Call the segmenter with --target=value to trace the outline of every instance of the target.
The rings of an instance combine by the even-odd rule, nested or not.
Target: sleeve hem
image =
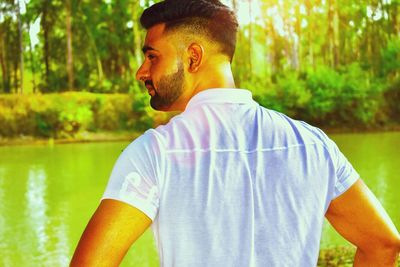
[[[355,171],[352,175],[347,178],[347,179],[336,186],[334,195],[332,198],[332,200],[338,197],[349,189],[360,177],[358,173],[356,172]]]
[[[133,200],[129,200],[123,199],[119,197],[116,197],[112,195],[103,195],[103,196],[100,200],[100,201],[104,199],[111,199],[119,201],[127,204],[141,211],[153,221],[156,216],[156,212],[154,211],[154,207],[152,207],[149,205],[138,200],[137,201]]]

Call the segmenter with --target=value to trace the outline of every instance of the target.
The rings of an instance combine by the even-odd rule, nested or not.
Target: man
[[[153,230],[162,266],[316,266],[324,215],[340,234],[357,246],[354,266],[394,266],[400,247],[399,233],[384,210],[334,143],[321,131],[303,122],[293,120],[280,113],[263,108],[253,101],[249,91],[236,89],[230,65],[235,50],[237,23],[234,13],[217,0],[166,0],[145,10],[140,21],[147,31],[144,47],[145,60],[137,73],[137,79],[144,82],[151,97],[150,104],[155,109],[165,111],[183,111],[167,124],[147,131],[128,146],[116,162],[103,198],[82,236],[71,262],[72,266],[117,266],[133,242],[151,225]]]

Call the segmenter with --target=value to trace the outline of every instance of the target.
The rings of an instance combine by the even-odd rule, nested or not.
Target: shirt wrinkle
[[[298,144],[279,147],[271,148],[263,148],[250,150],[234,149],[222,149],[208,148],[180,149],[166,149],[165,153],[181,153],[202,152],[236,152],[245,153],[266,152],[270,152],[279,150],[283,150],[308,146],[317,145],[317,143],[309,143],[307,144]]]
[[[264,108],[252,99],[251,92],[240,89],[209,89],[196,94],[189,102],[184,112],[171,119],[167,124],[147,131],[135,140],[124,150],[115,164],[103,197],[122,201],[140,210],[153,220],[152,227],[161,266],[185,267],[190,266],[275,267],[316,266],[325,212],[331,201],[344,192],[360,177],[333,142],[321,130],[306,123],[292,119],[281,113]]]

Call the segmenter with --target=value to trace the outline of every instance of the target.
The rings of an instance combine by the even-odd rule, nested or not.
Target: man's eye
[[[151,60],[155,58],[155,56],[150,54],[146,57]]]

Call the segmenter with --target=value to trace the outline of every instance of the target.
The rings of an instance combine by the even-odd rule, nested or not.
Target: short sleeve
[[[335,179],[335,188],[334,193],[332,199],[336,198],[346,191],[348,189],[358,180],[360,176],[347,159],[344,154],[340,151],[338,147],[333,141],[329,139],[329,147],[331,152],[331,156],[334,163],[336,176]]]
[[[114,166],[105,191],[103,195],[102,199],[115,199],[126,203],[144,212],[150,219],[154,220],[158,211],[159,203],[159,196],[158,177],[160,177],[162,170],[162,161],[161,163],[162,154],[161,147],[154,133],[148,131],[139,137],[130,144],[124,150],[119,157]]]

